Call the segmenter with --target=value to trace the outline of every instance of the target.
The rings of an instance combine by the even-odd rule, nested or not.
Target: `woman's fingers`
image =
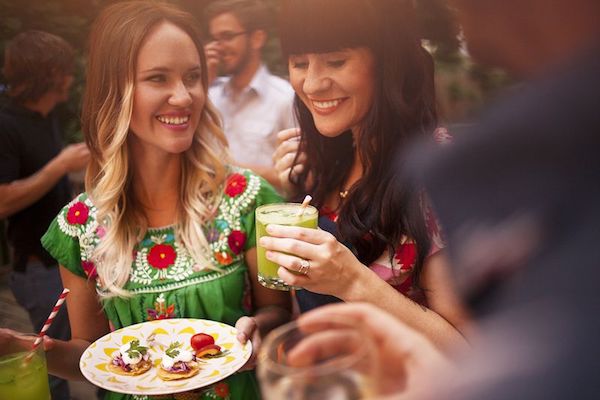
[[[307,276],[294,273],[284,267],[280,267],[278,270],[278,275],[283,281],[289,285],[297,287],[305,287],[310,284],[310,278]]]
[[[287,141],[282,143],[278,146],[273,154],[272,158],[274,163],[280,161],[287,155],[292,155],[292,160],[295,155],[299,150],[299,142],[295,141]]]
[[[257,328],[256,320],[252,317],[243,316],[237,321],[235,326],[238,331],[237,338],[240,343],[245,344],[248,340],[248,339],[252,337],[254,333]]]
[[[295,239],[304,242],[317,245],[324,244],[335,244],[337,241],[334,236],[327,232],[319,229],[308,228],[293,226],[289,226],[273,224],[269,224],[266,229],[269,236],[273,237]],[[267,236],[262,238],[268,238]]]
[[[271,261],[291,271],[307,275],[306,267],[303,267],[302,263],[303,259],[293,255],[270,251],[266,251],[266,258]],[[307,268],[310,269],[310,266]]]
[[[252,354],[244,366],[239,371],[253,370],[256,365],[256,359],[261,343],[260,333],[256,321],[254,317],[243,316],[237,321],[235,326],[238,330],[237,339],[244,345],[250,337],[252,340]]]
[[[287,140],[293,139],[294,140],[299,140],[301,133],[300,129],[298,128],[289,128],[278,132],[277,137],[279,142],[281,143]]]

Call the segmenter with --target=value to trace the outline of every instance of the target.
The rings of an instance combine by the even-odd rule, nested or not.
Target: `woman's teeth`
[[[341,102],[343,100],[332,100],[330,101],[313,101],[313,105],[316,107],[321,108],[332,108],[338,106]]]
[[[156,117],[160,122],[172,125],[180,125],[185,124],[189,121],[190,117],[188,116],[176,117],[162,116],[158,116]]]

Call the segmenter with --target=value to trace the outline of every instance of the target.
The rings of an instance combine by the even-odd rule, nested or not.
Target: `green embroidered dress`
[[[218,321],[233,325],[241,316],[252,314],[250,278],[244,259],[244,251],[255,246],[255,231],[254,210],[261,205],[282,200],[270,185],[256,175],[246,170],[234,169],[223,186],[223,194],[216,217],[204,228],[212,253],[212,262],[221,272],[206,270],[194,263],[187,250],[176,240],[173,226],[161,228],[150,228],[135,249],[131,275],[125,287],[134,295],[130,298],[111,298],[102,300],[104,310],[113,330],[150,320],[168,318],[200,318]],[[92,251],[104,235],[104,230],[96,218],[96,208],[84,192],[62,209],[42,239],[42,244],[61,265],[85,279],[95,279],[97,288],[102,290],[91,257]],[[258,387],[253,372],[243,372],[232,376],[202,391],[197,398],[208,399],[228,398],[233,399],[260,399]],[[110,392],[105,399],[117,400],[146,398]],[[175,399],[180,397],[176,395],[160,398]]]

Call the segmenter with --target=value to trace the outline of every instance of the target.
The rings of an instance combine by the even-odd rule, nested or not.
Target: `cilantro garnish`
[[[178,356],[180,352],[178,348],[181,347],[181,343],[177,342],[175,342],[171,344],[165,352],[165,354],[171,358],[174,358]]]
[[[148,348],[144,346],[141,346],[139,340],[131,340],[129,349],[126,352],[130,358],[133,358],[147,354],[146,353]]]

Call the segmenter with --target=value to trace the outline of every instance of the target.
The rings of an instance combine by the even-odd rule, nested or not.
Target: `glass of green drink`
[[[268,288],[280,290],[289,290],[292,288],[278,277],[277,271],[280,266],[268,260],[265,255],[265,249],[259,245],[260,238],[268,235],[266,231],[266,225],[272,224],[305,227],[316,229],[318,226],[318,211],[315,207],[308,205],[304,207],[297,203],[279,203],[260,206],[256,210],[256,230],[257,250],[258,272],[258,281],[264,286]]]
[[[45,355],[42,345],[38,346],[29,359],[28,356],[33,342],[28,340],[22,340],[14,339],[0,345],[0,399],[31,400],[50,400],[50,394],[47,369]]]

